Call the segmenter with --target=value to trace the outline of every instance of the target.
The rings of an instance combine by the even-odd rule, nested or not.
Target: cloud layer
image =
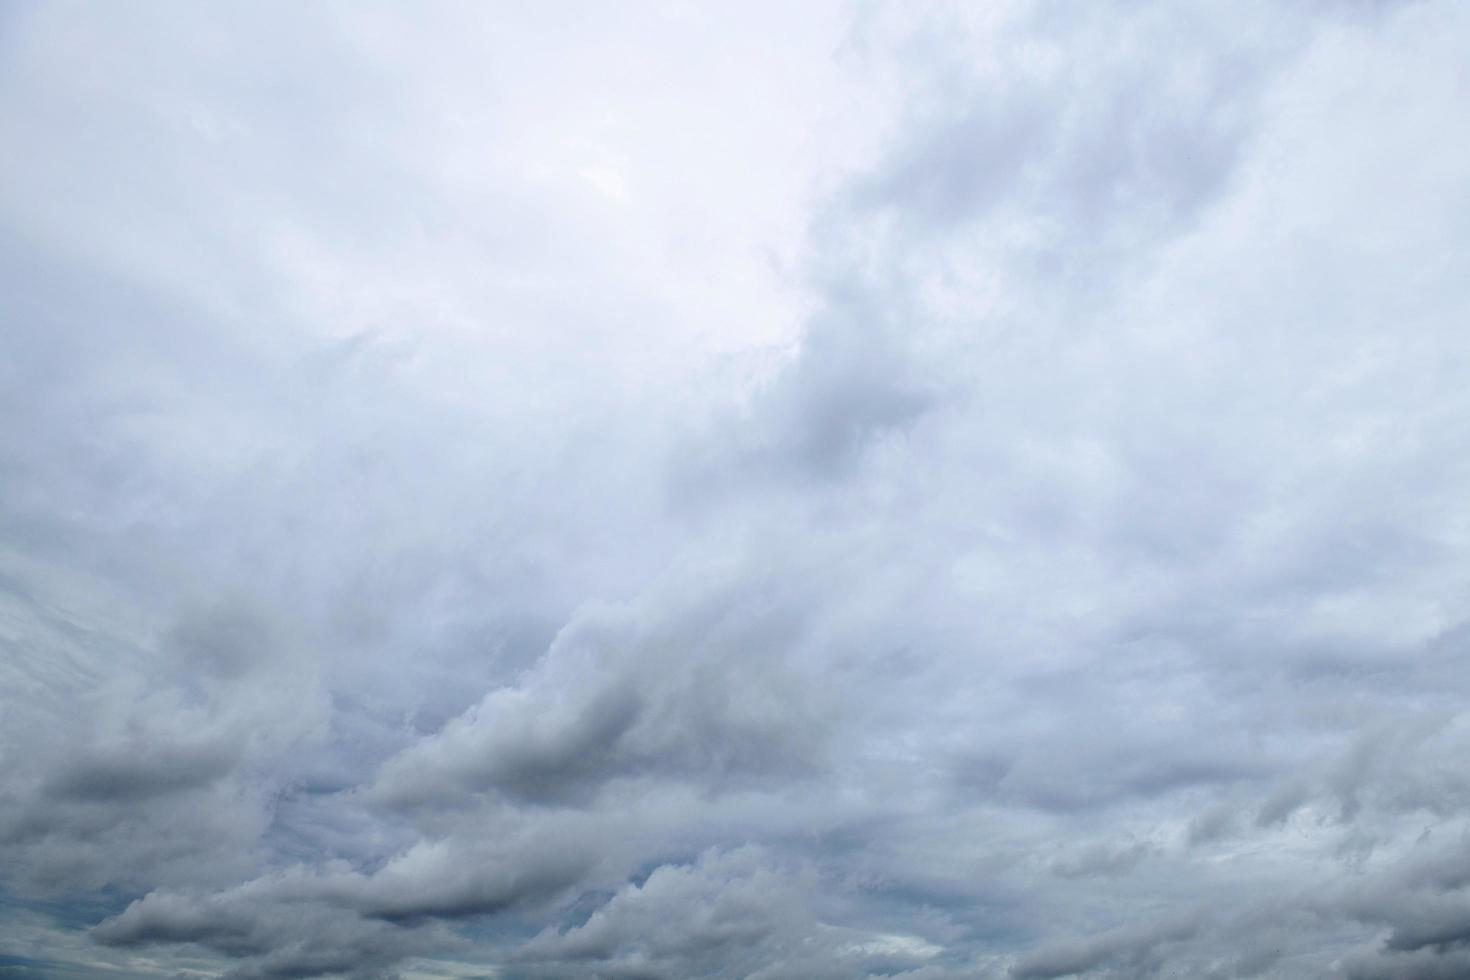
[[[1470,331],[1470,143],[1465,8],[1430,0],[1401,4],[811,4],[377,8],[10,5],[0,16],[0,524],[0,968],[22,977],[901,977],[905,979],[1459,977],[1470,971]]]

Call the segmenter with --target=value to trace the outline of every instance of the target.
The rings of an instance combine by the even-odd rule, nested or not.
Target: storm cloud
[[[0,5],[0,972],[25,977],[684,978],[1450,978],[1470,974],[1470,558],[1470,11],[1455,2],[903,4],[816,4]]]

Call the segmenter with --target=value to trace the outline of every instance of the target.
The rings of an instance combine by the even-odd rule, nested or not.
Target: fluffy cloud
[[[0,252],[0,922],[1,967],[34,976],[479,977],[1451,977],[1470,970],[1467,571],[1470,135],[1464,120],[1466,14],[1453,3],[1203,5],[754,5],[718,14],[692,6],[532,11],[318,7],[99,9],[13,6],[1,15]]]

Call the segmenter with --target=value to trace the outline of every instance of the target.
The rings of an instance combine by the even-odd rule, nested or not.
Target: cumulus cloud
[[[674,3],[590,9],[6,6],[1,12],[0,210],[0,967],[27,977],[902,977],[913,980],[1079,977],[1453,977],[1470,970],[1467,588],[1470,129],[1464,121],[1466,14],[1457,4],[848,4],[835,2],[716,10]]]

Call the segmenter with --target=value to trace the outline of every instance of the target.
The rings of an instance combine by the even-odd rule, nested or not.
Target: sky
[[[0,2],[0,978],[429,980],[572,978],[1451,980],[1470,973],[1470,5],[1452,1],[1051,2],[124,3]]]

